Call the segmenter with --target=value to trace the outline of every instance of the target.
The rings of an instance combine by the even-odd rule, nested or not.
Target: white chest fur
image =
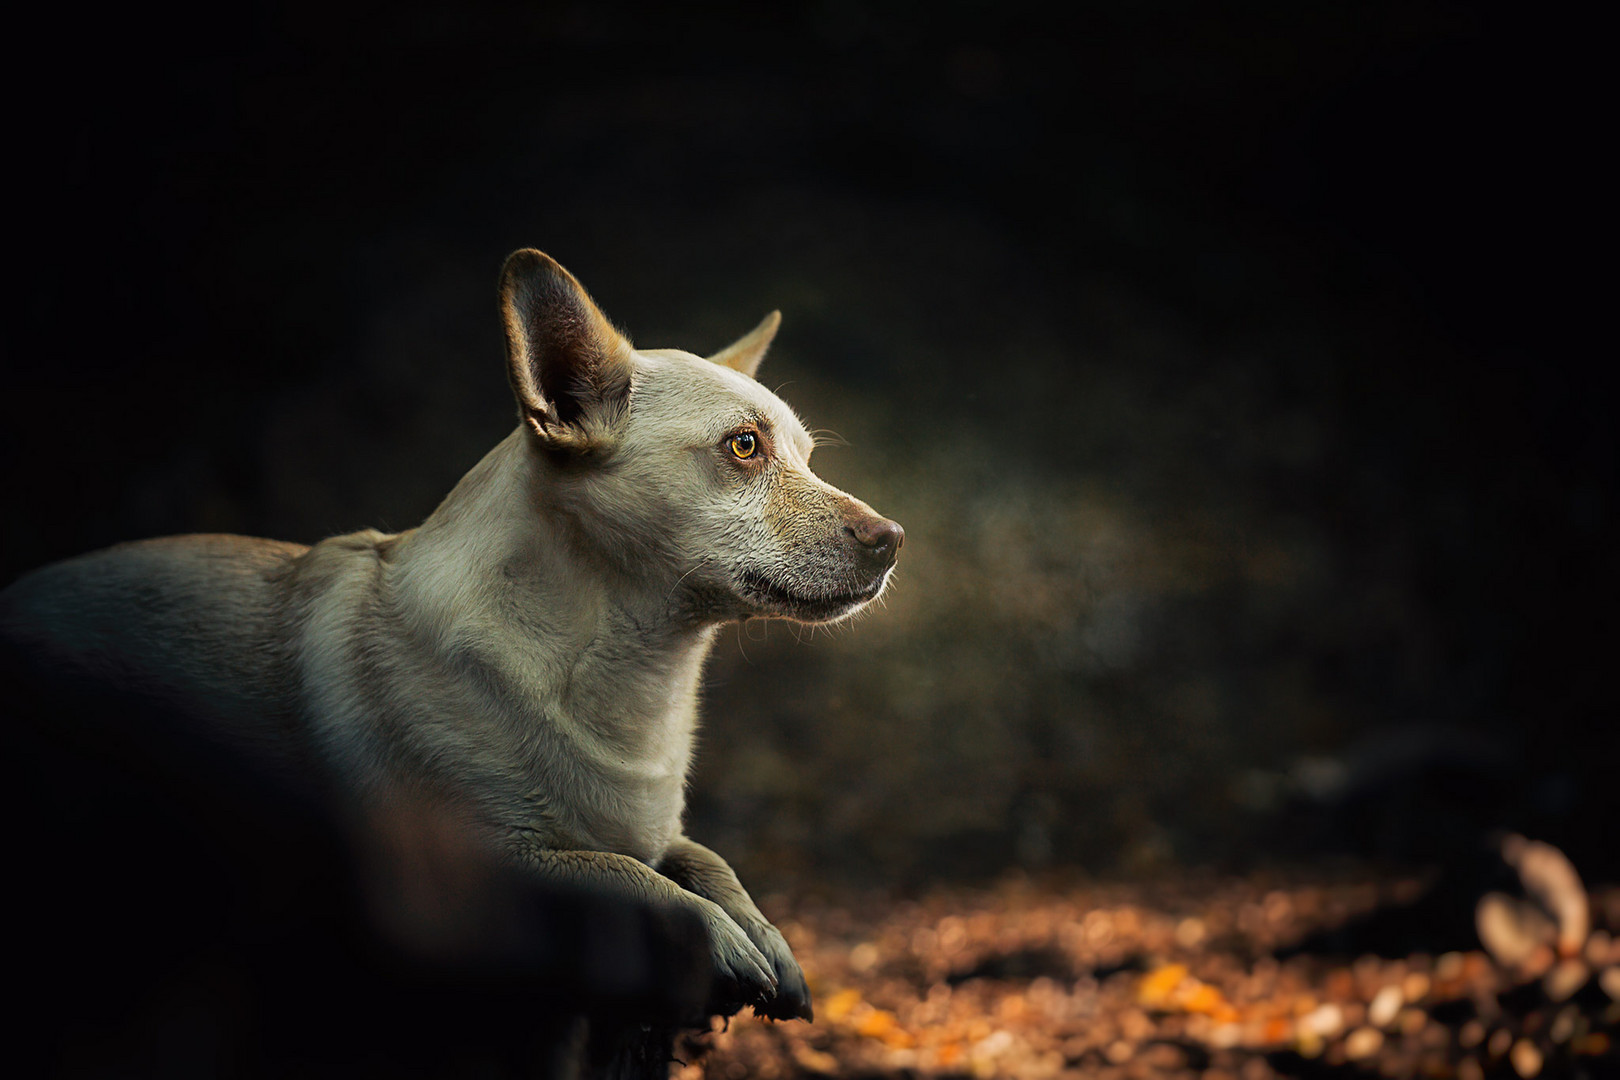
[[[299,656],[304,695],[317,743],[330,763],[363,791],[386,792],[399,776],[427,776],[469,800],[489,827],[526,845],[620,852],[652,864],[680,832],[685,783],[695,734],[697,689],[714,628],[673,624],[649,611],[633,612],[568,562],[563,546],[536,529],[502,527],[505,508],[526,505],[502,480],[512,471],[486,468],[505,455],[499,447],[421,529],[394,538],[372,533],[336,538],[311,550]]]

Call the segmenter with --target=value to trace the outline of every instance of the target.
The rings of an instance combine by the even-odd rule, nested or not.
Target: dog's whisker
[[[671,588],[666,596],[666,605],[673,597],[675,592],[686,578],[699,569],[706,563],[713,559],[713,553],[705,555],[695,564],[688,570],[680,576]]]
[[[842,447],[846,447],[850,445],[849,441],[835,431],[825,428],[818,428],[809,432],[812,440],[813,449],[828,445]]]

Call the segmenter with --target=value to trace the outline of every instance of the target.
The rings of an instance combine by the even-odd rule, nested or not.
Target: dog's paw
[[[755,1013],[777,1020],[799,1019],[813,1021],[813,1009],[811,995],[803,973],[781,933],[769,921],[749,920],[747,929],[750,939],[769,962],[776,981],[775,995],[762,1005],[755,1005]]]
[[[730,916],[717,905],[701,899],[699,903],[709,935],[711,954],[714,964],[714,983],[711,993],[710,1012],[729,1015],[746,1005],[761,1009],[777,995],[778,983],[772,963]]]

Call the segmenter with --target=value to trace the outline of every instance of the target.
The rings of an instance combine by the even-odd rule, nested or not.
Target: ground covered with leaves
[[[1575,940],[1549,923],[1529,923],[1522,950],[1486,949],[1464,912],[1461,925],[1433,926],[1432,939],[1460,944],[1443,952],[1360,951],[1384,923],[1445,918],[1430,879],[1315,872],[1122,884],[1015,877],[990,887],[942,888],[905,899],[873,893],[766,899],[765,906],[799,956],[817,999],[815,1023],[772,1023],[744,1014],[684,1040],[671,1075],[683,1080],[822,1076],[1013,1077],[1408,1077],[1457,1078],[1620,1075],[1620,885],[1590,890],[1587,925]]]

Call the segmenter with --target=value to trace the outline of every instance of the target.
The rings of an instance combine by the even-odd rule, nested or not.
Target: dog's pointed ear
[[[733,369],[753,378],[780,326],[781,318],[780,311],[772,311],[752,330],[742,338],[709,358],[713,362]]]
[[[535,249],[521,249],[508,256],[500,277],[499,296],[507,343],[508,373],[523,419],[545,443],[556,448],[579,451],[603,448],[627,403],[632,375],[631,344],[609,322],[576,279],[555,260]]]

